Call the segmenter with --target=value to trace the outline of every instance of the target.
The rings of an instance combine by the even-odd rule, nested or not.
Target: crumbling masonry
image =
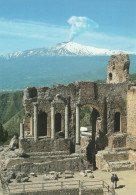
[[[60,84],[52,88],[44,87],[37,88],[33,87],[29,87],[24,90],[24,99],[25,115],[23,123],[20,124],[20,135],[19,146],[25,153],[28,157],[19,157],[13,158],[7,163],[7,167],[11,169],[11,166],[15,171],[35,172],[40,173],[51,171],[63,171],[67,169],[78,171],[89,167],[90,166],[103,170],[119,170],[134,169],[135,167],[136,156],[135,152],[136,146],[136,86],[129,82],[129,67],[130,63],[128,55],[120,54],[121,55],[112,56],[108,63],[107,72],[107,83],[100,83],[89,81],[77,81],[66,86]],[[93,108],[92,115],[92,136],[91,140],[86,147],[86,151],[84,152],[80,135],[80,108],[89,106]]]

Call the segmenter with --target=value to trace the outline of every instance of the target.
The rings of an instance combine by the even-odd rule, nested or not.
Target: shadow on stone
[[[124,185],[119,185],[116,189],[124,188],[126,186]]]

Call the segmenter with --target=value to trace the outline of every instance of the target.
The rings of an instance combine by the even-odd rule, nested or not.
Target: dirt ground
[[[130,170],[132,171],[123,171],[115,172],[114,171],[115,175],[116,173],[119,179],[118,184],[118,188],[115,190],[118,195],[136,195],[136,171]],[[110,178],[112,174],[113,173],[106,172],[102,172],[98,170],[97,171],[93,171],[95,172],[93,173],[96,179],[104,180],[106,182],[111,186]]]
[[[136,195],[136,172],[132,170],[133,171],[125,171],[115,172],[119,178],[118,184],[118,188],[115,190],[118,195]],[[110,180],[112,173],[108,172],[104,172],[97,170],[93,172],[94,178],[90,178],[81,176],[79,173],[75,173],[74,176],[75,177],[71,179],[67,179],[61,178],[56,181],[66,180],[64,181],[73,180],[89,180],[93,181],[98,180],[103,180],[111,186],[111,182]],[[30,181],[33,183],[46,182],[43,179],[43,175],[39,175],[36,177],[30,177]],[[16,183],[14,179],[12,182],[12,184],[14,184]]]

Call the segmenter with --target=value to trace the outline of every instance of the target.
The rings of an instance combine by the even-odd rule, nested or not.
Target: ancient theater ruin
[[[8,158],[7,162],[2,164],[9,170],[14,170],[15,173],[23,171],[27,173],[33,172],[39,174],[51,171],[61,171],[70,170],[77,171],[84,170],[89,168],[94,169],[97,167],[98,169],[107,171],[135,169],[136,155],[135,151],[136,147],[136,85],[129,82],[129,64],[130,66],[129,56],[124,54],[112,56],[107,66],[107,79],[106,83],[101,83],[90,81],[77,81],[66,86],[60,84],[51,88],[47,87],[29,87],[24,90],[24,95],[23,104],[25,108],[25,114],[23,123],[20,124],[20,130],[19,147],[25,154],[13,156]],[[90,139],[85,136],[81,137],[80,126],[80,110],[84,107],[92,107],[92,133]]]

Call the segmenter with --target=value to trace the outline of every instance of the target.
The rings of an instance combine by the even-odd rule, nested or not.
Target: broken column
[[[53,101],[51,104],[51,139],[54,139],[55,135],[55,109]]]
[[[80,110],[78,102],[76,105],[76,144],[79,145],[80,145]]]
[[[65,139],[68,139],[68,105],[66,105],[65,108]]]
[[[34,140],[37,140],[38,138],[38,104],[36,103],[34,103]]]
[[[24,139],[24,124],[22,123],[20,123],[20,135],[19,139]]]

